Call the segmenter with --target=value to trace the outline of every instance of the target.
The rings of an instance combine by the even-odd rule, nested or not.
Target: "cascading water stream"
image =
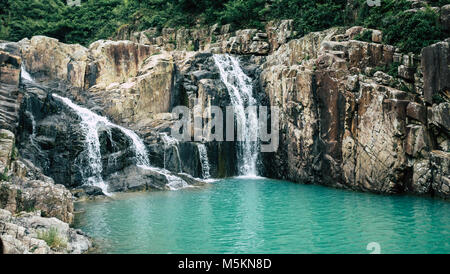
[[[257,102],[253,95],[252,80],[244,73],[240,67],[239,62],[235,57],[226,54],[224,55],[215,54],[213,57],[216,65],[219,69],[221,80],[226,86],[232,102],[237,120],[242,124],[240,135],[238,138],[238,165],[239,175],[248,176],[258,176],[257,163],[259,155],[258,128],[258,119],[255,111],[250,111],[246,115],[246,108],[250,106],[256,106]]]
[[[152,167],[150,163],[145,145],[136,133],[128,129],[112,123],[107,118],[98,115],[88,109],[79,106],[73,103],[70,99],[54,94],[52,95],[60,100],[69,107],[76,112],[78,116],[82,119],[81,125],[85,135],[88,160],[90,171],[90,176],[84,176],[86,183],[100,187],[104,193],[108,195],[107,189],[107,185],[102,178],[102,164],[98,131],[101,128],[111,129],[112,128],[116,128],[120,130],[132,141],[133,147],[135,153],[136,165],[144,169],[152,170],[160,173],[164,175],[168,182],[167,186],[172,190],[176,190],[188,187],[189,186],[184,180],[173,175],[168,170]]]
[[[73,103],[70,99],[54,94],[52,95],[57,98],[77,113],[78,116],[82,119],[81,126],[85,135],[88,161],[90,168],[90,177],[83,176],[87,183],[100,187],[105,194],[107,194],[107,187],[102,178],[102,161],[98,131],[102,127],[107,129],[116,128],[122,131],[132,142],[135,154],[136,164],[139,166],[150,167],[150,163],[145,146],[141,139],[132,131],[112,123],[105,117],[100,116],[89,110]]]
[[[164,143],[165,147],[164,148],[164,165],[165,167],[166,155],[166,149],[167,147],[171,147],[175,149],[178,164],[179,172],[182,173],[182,165],[181,158],[179,152],[178,144],[178,140],[168,135],[166,134],[168,133],[161,133],[161,138]]]
[[[210,174],[210,167],[207,152],[206,146],[204,144],[200,143],[196,145],[197,146],[200,158],[200,160],[202,168],[202,175],[204,179],[208,179],[211,177]]]

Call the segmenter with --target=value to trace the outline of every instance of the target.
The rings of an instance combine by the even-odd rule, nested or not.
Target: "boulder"
[[[407,107],[406,112],[406,113],[408,117],[420,122],[425,125],[427,124],[427,110],[426,106],[423,105],[418,103],[412,102],[410,102]]]
[[[73,219],[73,203],[71,194],[63,185],[55,185],[49,177],[47,182],[38,180],[17,182],[15,184],[7,183],[0,183],[0,192],[2,196],[2,203],[0,207],[8,210],[14,213],[19,213],[23,211],[41,210],[42,216],[51,217],[55,217],[67,223],[72,223]]]

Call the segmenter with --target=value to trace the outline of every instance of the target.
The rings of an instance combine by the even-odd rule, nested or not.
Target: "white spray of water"
[[[258,176],[257,163],[259,155],[258,130],[258,120],[256,112],[250,112],[246,116],[246,107],[251,106],[256,106],[257,102],[253,95],[253,89],[251,79],[244,73],[240,67],[239,62],[236,58],[230,55],[221,55],[215,54],[213,57],[216,65],[219,69],[221,80],[226,86],[238,120],[242,123],[242,128],[241,135],[238,140],[243,140],[239,142],[238,153],[238,163],[239,175],[254,177]]]

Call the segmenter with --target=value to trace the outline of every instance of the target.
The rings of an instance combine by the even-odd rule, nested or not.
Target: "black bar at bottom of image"
[[[92,271],[97,269],[103,271],[107,268],[124,267],[129,271],[144,269],[152,270],[161,269],[168,273],[246,273],[250,272],[259,273],[278,273],[283,270],[296,270],[302,272],[309,270],[326,270],[367,271],[385,271],[387,268],[391,270],[398,268],[403,271],[416,268],[420,265],[440,264],[446,260],[445,255],[290,255],[256,254],[242,255],[193,255],[189,254],[163,255],[93,255],[0,255],[0,265],[18,263],[24,268],[35,266],[34,262],[40,264],[54,264],[81,266],[87,266]],[[26,261],[26,266],[22,263]]]

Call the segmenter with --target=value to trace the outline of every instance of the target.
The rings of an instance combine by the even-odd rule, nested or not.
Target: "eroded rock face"
[[[280,148],[276,153],[263,156],[268,176],[302,182],[309,182],[360,190],[386,193],[411,192],[424,194],[438,191],[432,185],[435,170],[430,157],[430,150],[447,151],[449,146],[447,67],[448,40],[424,49],[420,65],[418,56],[399,53],[393,46],[380,44],[383,33],[372,29],[372,43],[352,40],[356,35],[368,30],[362,27],[338,28],[312,33],[296,40],[291,20],[268,22],[265,31],[250,29],[234,31],[228,26],[214,26],[203,29],[151,29],[137,34],[128,29],[122,29],[121,38],[133,41],[97,41],[87,49],[78,46],[66,45],[45,37],[37,37],[17,43],[27,67],[38,80],[65,81],[71,88],[57,91],[119,124],[132,129],[142,136],[148,148],[152,164],[176,173],[182,171],[198,177],[202,173],[195,141],[167,145],[162,136],[169,132],[176,119],[170,113],[175,106],[197,107],[202,111],[212,104],[224,108],[230,104],[230,99],[210,53],[232,53],[247,56],[241,59],[242,70],[254,79],[254,94],[261,104],[280,106]],[[83,137],[78,126],[79,118],[69,112],[64,114],[63,108],[49,98],[49,90],[37,87],[27,87],[22,107],[18,138],[23,145],[20,151],[58,182],[69,181],[70,187],[80,187],[81,174],[73,169],[73,159],[83,151]],[[132,154],[125,138],[116,131],[111,138],[102,130],[101,135],[103,174],[106,178],[115,173],[125,171],[136,177],[148,176],[132,169]],[[206,143],[213,177],[233,176],[236,171],[235,144],[228,142]],[[119,176],[115,177],[117,189],[157,188],[165,183],[154,175],[147,185],[129,185]],[[391,75],[384,69],[394,62],[399,63],[398,78]],[[36,157],[35,145],[43,152],[42,157]],[[57,59],[53,68],[47,66],[51,58]],[[433,101],[436,94],[441,97],[439,104]],[[73,126],[67,126],[66,120],[73,122]],[[66,139],[72,140],[73,144],[69,146]],[[112,143],[121,144],[114,149]]]
[[[422,62],[424,85],[424,94],[425,100],[432,105],[435,97],[441,93],[449,96],[450,92],[450,47],[449,49],[450,38],[444,41],[427,47],[422,50]]]
[[[143,62],[150,56],[159,51],[152,47],[128,41],[110,41],[100,40],[90,45],[89,52],[90,61],[87,66],[86,71],[85,88],[89,88],[95,85],[105,88],[112,83],[124,83],[130,78],[136,76]]]
[[[268,36],[269,43],[271,47],[271,52],[275,51],[282,45],[286,43],[297,35],[296,31],[294,31],[293,20],[281,20],[279,21],[271,21],[266,24],[266,32]]]
[[[142,121],[151,119],[157,114],[170,112],[172,107],[178,96],[177,92],[174,90],[175,80],[175,64],[172,55],[165,53],[150,56],[135,73],[136,77],[126,78],[127,82],[113,82],[119,79],[108,79],[108,86],[105,88],[100,85],[92,87],[89,91],[91,94],[91,100],[96,100],[108,116],[119,123],[128,125],[133,124],[142,124]]]
[[[411,192],[421,194],[435,194],[445,197],[447,175],[433,185],[435,173],[445,174],[431,162],[445,162],[444,152],[430,159],[430,152],[437,142],[441,149],[446,146],[448,138],[447,118],[448,114],[447,103],[435,104],[427,110],[420,93],[420,77],[416,77],[417,66],[408,61],[414,60],[407,55],[406,63],[401,60],[414,76],[407,79],[414,90],[410,92],[398,90],[398,80],[381,71],[375,72],[370,68],[387,66],[394,61],[396,48],[386,45],[349,40],[364,29],[355,27],[346,31],[336,29],[310,34],[300,39],[292,40],[267,57],[267,61],[263,64],[260,85],[270,97],[270,104],[280,106],[280,149],[266,160],[270,176],[306,183],[316,183],[373,192],[390,193]],[[429,77],[440,77],[442,71],[430,70]],[[442,47],[438,46],[437,55],[442,55]]]
[[[43,36],[35,36],[30,39],[32,40],[25,39],[19,42],[21,46],[22,55],[27,71],[34,77],[38,79],[60,81],[69,84],[74,87],[81,88],[84,86],[84,78],[86,71],[86,67],[88,59],[88,49],[79,45],[71,45],[62,43],[55,39]]]
[[[450,32],[450,4],[441,7],[441,13],[440,17],[441,23],[443,30],[448,32],[449,34]]]
[[[55,185],[51,179],[47,177],[47,181],[34,180],[16,181],[13,183],[0,183],[2,198],[7,197],[4,208],[14,213],[20,213],[21,211],[40,210],[43,216],[55,217],[67,223],[72,223],[73,219],[73,203],[71,193],[62,185]]]

